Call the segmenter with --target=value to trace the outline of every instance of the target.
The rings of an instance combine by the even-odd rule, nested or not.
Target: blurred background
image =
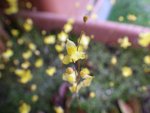
[[[150,40],[150,6],[150,0],[1,0],[0,5],[0,113],[92,113],[150,113],[150,52],[149,48]],[[62,80],[62,76],[67,66],[62,63],[64,57],[66,52],[65,47],[67,37],[77,44],[80,37],[84,39],[82,44],[86,49],[88,57],[81,66],[86,67],[86,68],[94,78],[90,86],[80,91],[79,94],[78,99],[74,99],[71,103],[71,107],[68,108],[68,103],[70,103],[71,94],[68,83]]]

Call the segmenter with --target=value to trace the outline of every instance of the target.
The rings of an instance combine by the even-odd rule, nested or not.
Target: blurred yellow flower
[[[90,92],[89,97],[92,98],[96,97],[96,96],[95,92]]]
[[[65,56],[63,60],[64,65],[65,64],[69,64],[71,62],[75,62],[80,59],[85,59],[86,57],[85,53],[81,51],[78,51],[77,49],[77,45],[76,47],[75,43],[68,39],[67,40],[66,46],[67,54],[69,54]]]
[[[56,41],[55,35],[47,35],[49,36],[45,36],[44,39],[44,43],[48,45],[50,44],[54,44]]]
[[[117,57],[116,56],[112,56],[111,60],[111,64],[114,65],[118,64],[117,63]]]
[[[37,89],[37,85],[36,84],[32,84],[30,88],[31,91],[35,91]]]
[[[43,66],[43,60],[44,59],[40,58],[36,60],[34,65],[35,65],[36,68],[39,68]]]
[[[8,15],[17,13],[19,9],[18,8],[18,0],[5,0],[8,2],[9,6],[6,10],[5,8],[5,13],[8,14]]]
[[[22,53],[22,57],[27,60],[32,56],[32,51],[28,50],[27,51]]]
[[[17,37],[19,34],[19,30],[17,29],[12,29],[11,32],[12,36]]]
[[[137,20],[137,17],[133,14],[129,14],[128,13],[127,18],[129,21],[133,21],[133,22]]]
[[[87,78],[85,77],[89,76],[90,72],[91,71],[87,68],[82,68],[80,72],[80,76],[83,78]]]
[[[78,84],[80,85],[78,86],[82,87],[86,87],[90,86],[93,79],[93,77],[88,75],[87,77],[86,75],[86,78]]]
[[[81,87],[78,86],[77,83],[73,83],[72,86],[69,87],[69,89],[71,92],[72,93],[78,93]]]
[[[39,98],[39,96],[37,95],[33,95],[32,98],[32,102],[37,102]]]
[[[29,49],[33,51],[37,50],[36,49],[36,45],[35,44],[30,42],[28,45]]]
[[[30,66],[31,65],[29,61],[26,61],[22,63],[21,66],[23,69],[28,69]]]
[[[121,47],[125,49],[129,47],[130,45],[131,47],[131,42],[129,42],[129,40],[127,36],[123,37],[125,38],[120,38],[118,41]]]
[[[31,9],[32,7],[32,3],[28,1],[27,3],[26,1],[26,8]]]
[[[63,43],[61,44],[57,44],[56,43],[55,48],[57,52],[62,52],[64,50],[65,46]]]
[[[0,70],[1,70],[5,69],[5,65],[0,63]]]
[[[28,32],[32,30],[33,26],[33,22],[32,19],[28,18],[28,20],[27,18],[23,25],[23,28],[26,29],[24,30]]]
[[[73,25],[71,23],[67,23],[63,26],[65,27],[63,28],[66,33],[72,32],[70,31],[73,29]]]
[[[67,71],[63,74],[63,77],[62,75],[63,80],[67,81],[71,84],[74,84],[76,81],[76,72],[72,69],[74,68],[69,67],[65,70]]]
[[[64,113],[64,111],[62,107],[58,106],[54,107],[55,112],[58,113]]]
[[[59,54],[58,56],[61,61],[63,60],[64,56],[64,54]]]
[[[56,72],[56,67],[48,67],[50,68],[46,69],[46,74],[50,76],[53,76]]]
[[[31,109],[30,105],[24,102],[19,106],[19,113],[28,113],[32,110]]]
[[[148,65],[150,65],[150,55],[146,55],[144,58],[144,63]]]
[[[2,53],[2,57],[5,59],[10,59],[10,57],[12,57],[14,53],[11,49],[8,49]]]
[[[124,77],[128,77],[132,75],[133,73],[132,69],[129,67],[126,66],[122,68],[122,74]]]
[[[79,45],[83,47],[83,49],[87,49],[90,42],[90,37],[84,34],[82,34],[80,38],[78,40]]]
[[[24,84],[28,82],[32,79],[32,75],[30,70],[18,69],[16,69],[15,72],[16,75],[20,77],[20,80],[19,81]]]
[[[25,41],[22,37],[18,39],[17,42],[19,45],[25,44],[24,43]]]
[[[86,7],[87,12],[88,11],[92,11],[93,10],[93,6],[90,4],[89,3]]]
[[[150,42],[150,33],[140,33],[139,36],[138,42],[140,46],[145,47],[149,46]]]
[[[62,32],[59,33],[58,36],[57,36],[59,41],[64,42],[67,40],[68,36],[68,34],[62,31]]]
[[[121,22],[124,21],[124,17],[123,16],[119,16],[118,20]]]

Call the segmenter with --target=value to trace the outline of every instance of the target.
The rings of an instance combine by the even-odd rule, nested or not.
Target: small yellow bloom
[[[64,59],[64,54],[59,54],[58,56],[61,61]]]
[[[19,38],[17,41],[18,44],[20,45],[24,44],[25,40],[23,38]]]
[[[62,33],[61,31],[58,35],[58,40],[62,42],[65,42],[67,40],[68,36],[68,34],[62,31]]]
[[[85,59],[86,57],[84,52],[80,51],[77,50],[77,45],[76,47],[75,43],[68,39],[67,40],[66,46],[67,54],[69,54],[65,56],[63,60],[64,65],[65,64],[69,64],[71,62],[75,62],[80,59]]]
[[[128,37],[123,37],[125,38],[120,38],[118,41],[121,47],[125,49],[129,47],[130,45],[131,47],[131,41],[130,43]]]
[[[33,22],[32,19],[28,18],[28,20],[27,18],[23,25],[23,28],[26,29],[24,30],[28,32],[32,30],[33,26]]]
[[[36,68],[39,68],[43,66],[43,60],[44,59],[40,58],[36,60],[34,65],[35,65]]]
[[[32,7],[32,3],[30,2],[26,2],[26,8],[31,9]]]
[[[33,95],[32,98],[32,102],[37,102],[39,98],[38,95]]]
[[[32,51],[28,50],[29,51],[24,52],[22,55],[23,58],[27,60],[32,56]]]
[[[85,49],[87,49],[90,42],[90,37],[84,34],[83,33],[81,37],[80,37],[78,41],[80,45],[81,46]]]
[[[69,87],[69,89],[71,92],[72,93],[78,93],[81,87],[77,86],[77,83],[73,83],[72,86]]]
[[[123,16],[119,16],[118,20],[121,22],[124,21],[124,17]]]
[[[93,77],[88,75],[87,77],[86,75],[86,78],[78,84],[80,85],[78,86],[82,87],[86,87],[90,86],[93,79]]]
[[[22,63],[21,66],[24,70],[25,69],[29,68],[31,64],[30,63],[29,61],[26,61]]]
[[[30,88],[31,91],[35,91],[37,89],[37,85],[36,84],[32,84]]]
[[[30,105],[24,102],[19,106],[19,113],[28,113],[32,110],[31,109]]]
[[[89,76],[90,72],[89,69],[85,68],[84,68],[80,71],[80,76],[83,78],[87,78],[85,77]]]
[[[44,43],[48,45],[50,44],[54,44],[56,41],[55,36],[54,35],[50,35],[45,37],[44,38]]]
[[[117,57],[115,56],[114,55],[111,59],[111,63],[112,65],[116,65],[117,63]]]
[[[65,27],[63,28],[66,33],[72,32],[70,31],[74,28],[73,27],[71,23],[67,23],[63,26]]]
[[[144,63],[148,65],[150,65],[150,55],[148,55],[144,57]]]
[[[150,33],[141,33],[140,35],[139,33],[139,38],[138,42],[140,46],[145,47],[149,46],[150,42]]]
[[[62,52],[64,50],[65,46],[63,43],[61,44],[57,44],[56,43],[55,48],[57,52]]]
[[[133,73],[132,69],[129,67],[126,66],[122,68],[122,74],[124,77],[128,77],[132,75]]]
[[[92,98],[96,97],[96,96],[95,92],[90,92],[89,97]]]
[[[30,50],[35,51],[36,49],[36,45],[33,43],[29,43],[28,46]]]
[[[12,57],[14,53],[13,52],[11,49],[7,49],[3,54],[2,52],[2,57],[5,59],[10,59],[10,57]]]
[[[62,107],[58,106],[56,107],[54,107],[55,112],[58,113],[64,113],[64,111]]]
[[[16,71],[15,69],[15,74],[20,77],[20,82],[24,84],[30,81],[31,81],[32,77],[31,71],[29,70],[17,69]]]
[[[74,84],[76,81],[76,72],[72,69],[74,68],[69,67],[65,70],[67,71],[63,74],[63,77],[62,75],[63,80],[67,81],[71,84]]]
[[[56,67],[48,67],[50,68],[46,69],[46,74],[50,76],[53,76],[56,72]]]
[[[88,11],[92,11],[93,10],[93,6],[90,4],[89,3],[86,7],[87,12]]]
[[[12,36],[17,37],[19,34],[19,30],[17,29],[12,29],[11,32]]]
[[[137,17],[133,14],[129,14],[128,16],[127,14],[127,18],[129,21],[133,21],[133,22],[137,20]]]
[[[9,4],[9,6],[6,10],[5,8],[5,13],[9,15],[17,13],[19,9],[18,6],[18,0],[6,0]]]

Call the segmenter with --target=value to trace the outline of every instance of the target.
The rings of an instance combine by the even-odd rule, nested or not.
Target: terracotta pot
[[[107,44],[112,45],[116,45],[117,42],[118,44],[118,39],[124,37],[124,36],[128,36],[130,41],[134,44],[132,45],[137,47],[137,41],[139,33],[144,32],[150,32],[150,28],[148,28],[136,25],[128,24],[121,24],[116,22],[104,21],[88,21],[85,25],[81,19],[76,19],[75,23],[73,27],[73,32],[77,34],[80,34],[83,29],[88,35],[94,35],[95,40]],[[25,17],[23,18],[29,17],[33,19],[36,26],[41,29],[50,30],[62,29],[64,24],[67,22],[68,18],[67,16],[62,16],[60,15],[43,12],[22,12],[16,17]]]
[[[34,6],[36,7],[38,11],[42,11],[47,12],[56,13],[60,15],[69,15],[69,17],[78,17],[82,16],[87,12],[86,10],[86,6],[94,1],[92,0],[30,0],[33,5]]]

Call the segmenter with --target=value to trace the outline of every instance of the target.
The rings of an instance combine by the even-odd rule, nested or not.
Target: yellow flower
[[[33,95],[32,98],[32,102],[37,102],[39,98],[38,95]]]
[[[63,77],[62,75],[63,80],[67,81],[71,84],[74,84],[76,81],[76,72],[70,67],[69,66],[66,70],[66,71],[63,75]]]
[[[85,59],[86,57],[84,52],[80,51],[77,50],[77,45],[76,47],[75,43],[68,39],[67,38],[66,48],[67,50],[67,54],[69,54],[65,56],[63,60],[64,65],[65,64],[69,64],[71,62],[75,62],[80,59]]]
[[[25,69],[29,68],[31,64],[30,63],[29,61],[26,61],[22,63],[21,66],[24,70]]]
[[[44,39],[44,43],[48,45],[50,44],[54,44],[56,41],[55,36],[53,35],[48,35],[50,36],[46,36]]]
[[[7,49],[3,54],[2,52],[2,57],[5,59],[10,59],[10,57],[12,57],[14,53],[13,52],[11,49]]]
[[[128,20],[131,21],[136,21],[137,19],[137,17],[133,14],[129,14],[127,17]]]
[[[28,59],[32,56],[32,52],[29,50],[25,52],[22,54],[22,57],[27,60]]]
[[[64,54],[59,54],[58,56],[61,61],[63,60],[64,56]]]
[[[90,98],[94,98],[96,96],[95,92],[90,92],[89,96]]]
[[[144,63],[148,65],[150,65],[150,55],[148,55],[144,57]]]
[[[86,87],[90,86],[93,79],[93,77],[88,75],[87,77],[86,75],[86,78],[78,84],[80,85],[78,86],[82,87]]]
[[[93,10],[93,6],[90,4],[89,3],[86,7],[87,12],[88,11],[92,11]]]
[[[139,33],[139,38],[138,42],[140,46],[145,47],[149,46],[150,42],[150,33],[141,33],[140,35]]]
[[[64,113],[64,111],[62,107],[58,106],[56,107],[54,107],[55,112],[58,113]]]
[[[130,43],[128,37],[123,37],[125,38],[120,38],[118,41],[121,47],[125,49],[129,47],[130,45],[131,47],[131,41]]]
[[[24,31],[28,31],[27,32],[32,30],[33,24],[33,23],[32,19],[28,18],[28,20],[27,18],[23,25],[23,28],[26,30]]]
[[[87,78],[85,77],[89,76],[90,72],[89,69],[85,68],[84,68],[80,71],[80,76],[83,78]]]
[[[33,43],[29,43],[28,46],[30,50],[35,51],[36,49],[36,45]]]
[[[32,110],[31,109],[30,105],[24,102],[20,105],[22,106],[19,106],[19,113],[28,113]]]
[[[80,37],[78,41],[80,45],[81,46],[85,49],[87,49],[90,42],[90,37],[84,34],[82,34],[81,39]]]
[[[19,38],[17,41],[18,44],[20,45],[24,44],[25,40],[23,38]]]
[[[31,91],[35,91],[37,89],[37,85],[36,84],[32,84],[30,88]]]
[[[17,69],[16,71],[15,69],[15,74],[20,77],[20,82],[24,84],[28,82],[32,79],[32,75],[30,70]]]
[[[53,76],[56,72],[56,67],[48,67],[50,68],[46,69],[46,74],[50,76]]]
[[[39,68],[43,66],[43,60],[44,59],[40,58],[36,60],[34,65],[35,65],[36,68]]]
[[[132,69],[129,67],[126,66],[122,68],[122,74],[124,77],[128,77],[132,75],[133,73]]]
[[[8,15],[17,13],[19,9],[18,8],[18,0],[6,0],[9,4],[9,6],[6,10],[5,8],[5,13],[8,14]]]
[[[19,30],[15,29],[13,29],[12,28],[11,33],[14,37],[17,37],[19,34]]]
[[[77,83],[73,83],[72,86],[69,87],[69,89],[71,92],[72,93],[78,93],[81,87],[78,86]]]
[[[67,40],[68,36],[68,34],[62,31],[62,33],[61,31],[58,35],[58,40],[62,42],[65,42]]]
[[[57,44],[56,43],[55,48],[57,52],[62,52],[64,50],[65,46],[63,43],[61,44]]]
[[[73,28],[71,23],[67,23],[63,26],[65,27],[63,28],[66,33],[72,32],[71,31]]]
[[[124,17],[123,16],[119,16],[118,20],[121,22],[124,21]]]
[[[117,57],[116,56],[112,56],[111,60],[111,64],[114,65],[118,64],[117,63]]]

